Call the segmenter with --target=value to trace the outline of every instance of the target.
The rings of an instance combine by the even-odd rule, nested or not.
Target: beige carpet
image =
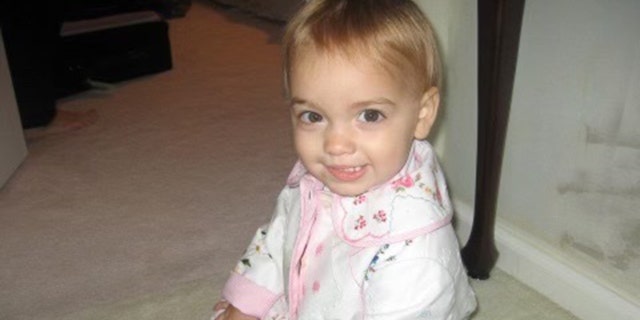
[[[187,17],[170,21],[174,67],[171,71],[119,84],[110,92],[89,92],[59,102],[60,107],[71,109],[96,109],[100,116],[98,123],[83,130],[28,142],[30,155],[0,194],[0,319],[205,319],[228,273],[258,225],[268,220],[278,192],[294,160],[290,139],[288,112],[281,99],[279,45],[280,25],[252,18],[232,10],[217,8],[206,2],[195,2]],[[475,282],[482,309],[475,319],[573,319],[559,308],[497,270],[491,281]]]

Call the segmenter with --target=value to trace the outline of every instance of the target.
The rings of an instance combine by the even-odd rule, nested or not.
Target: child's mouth
[[[349,167],[351,166],[330,166],[326,168],[334,177],[341,181],[348,182],[354,181],[362,177],[365,173],[365,167],[363,166]]]

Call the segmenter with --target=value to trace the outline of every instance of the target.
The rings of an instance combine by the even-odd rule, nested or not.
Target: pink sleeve
[[[232,273],[223,290],[223,297],[235,307],[244,313],[259,318],[263,318],[264,316],[281,296],[281,294],[276,294],[265,288],[256,284],[250,280],[237,273]]]
[[[283,278],[284,244],[283,245],[286,226],[286,218],[289,193],[285,188],[278,199],[278,203],[270,223],[258,228],[251,242],[238,262],[226,283],[222,292],[223,297],[235,307],[245,314],[260,318],[264,318],[279,300],[283,300],[285,282]]]

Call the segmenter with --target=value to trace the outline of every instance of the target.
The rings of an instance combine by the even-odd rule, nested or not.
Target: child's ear
[[[437,87],[431,87],[423,96],[421,100],[421,104],[418,117],[418,121],[416,127],[414,135],[415,138],[420,140],[425,139],[428,135],[434,123],[438,113],[439,106],[440,100],[440,96],[439,91]]]

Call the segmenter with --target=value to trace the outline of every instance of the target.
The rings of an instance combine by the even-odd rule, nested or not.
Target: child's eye
[[[377,110],[367,109],[360,113],[358,120],[364,122],[377,122],[382,121],[385,117],[381,112]]]
[[[314,123],[321,122],[324,118],[319,114],[315,112],[309,111],[305,111],[299,115],[299,117],[303,122],[308,123]]]

